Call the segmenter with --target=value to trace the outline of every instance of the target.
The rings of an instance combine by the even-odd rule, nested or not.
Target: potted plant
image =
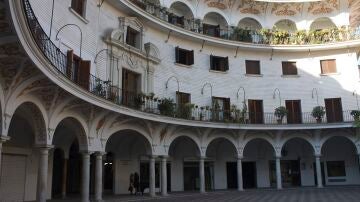
[[[170,116],[174,116],[174,104],[173,99],[169,98],[164,98],[164,100],[163,98],[159,104],[158,103],[158,108],[160,112],[161,115]]]
[[[352,110],[350,113],[351,117],[352,115],[354,119],[354,126],[356,127],[360,127],[360,110]]]
[[[280,124],[281,124],[284,117],[288,114],[288,109],[287,111],[286,107],[282,106],[280,106],[276,108],[274,114],[277,118],[277,123]]]
[[[313,108],[312,113],[311,115],[316,119],[317,123],[321,123],[322,121],[322,119],[325,114],[325,108],[322,106],[317,106]]]
[[[179,105],[177,111],[177,117],[185,119],[191,119],[192,117],[191,118],[192,113],[192,109],[193,109],[195,105],[190,103],[186,103],[186,104]]]

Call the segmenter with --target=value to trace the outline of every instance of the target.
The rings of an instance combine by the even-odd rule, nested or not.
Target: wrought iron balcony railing
[[[89,75],[89,81],[81,81],[75,80],[72,76],[67,73],[68,68],[67,61],[67,55],[62,52],[50,39],[42,28],[35,15],[28,0],[23,0],[23,6],[27,20],[29,29],[38,47],[53,66],[57,70],[65,77],[72,81],[84,89],[95,95],[119,105],[124,106],[144,112],[182,119],[199,121],[233,123],[244,124],[309,124],[335,122],[353,122],[354,120],[350,110],[343,113],[335,119],[328,121],[325,116],[321,121],[317,120],[309,113],[302,113],[296,117],[289,118],[285,116],[280,122],[273,112],[267,113],[253,113],[242,110],[226,110],[208,107],[200,107],[190,104],[178,105],[167,99],[159,99],[152,95],[146,95],[122,89],[113,85],[108,81],[104,81],[94,75]]]
[[[187,19],[182,16],[178,16],[169,9],[152,3],[148,0],[129,0],[140,8],[161,20],[187,30],[218,38],[255,44],[276,45],[310,45],[319,44],[340,42],[360,39],[360,28],[355,29],[347,27],[332,28],[326,29],[304,31],[306,30],[300,30],[292,32],[288,31],[273,29],[264,29],[256,30],[244,29],[237,27],[220,28],[220,26],[216,26],[204,24],[200,19]]]

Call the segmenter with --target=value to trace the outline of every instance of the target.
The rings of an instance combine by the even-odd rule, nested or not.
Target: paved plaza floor
[[[155,197],[143,196],[132,196],[128,195],[112,196],[104,196],[104,202],[140,201],[155,202],[180,202],[184,201],[199,202],[220,202],[225,201],[256,202],[360,202],[360,187],[327,187],[322,189],[314,188],[296,188],[279,190],[271,189],[265,189],[247,190],[242,192],[234,191],[221,191],[209,192],[204,194],[187,192],[171,193],[166,197],[159,196]],[[76,199],[70,200],[58,200],[61,201],[80,201]],[[57,202],[57,200],[53,200],[52,201]]]

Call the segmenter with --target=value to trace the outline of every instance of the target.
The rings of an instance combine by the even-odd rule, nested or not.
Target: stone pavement
[[[114,196],[105,196],[104,201],[108,202],[129,201],[166,202],[180,202],[184,201],[209,202],[220,202],[224,201],[229,202],[233,201],[250,202],[360,202],[360,187],[329,187],[320,189],[311,187],[313,188],[296,188],[279,190],[271,189],[261,189],[247,190],[243,192],[231,191],[221,191],[209,192],[205,194],[193,193],[186,192],[172,193],[165,197],[157,196],[159,197],[152,198],[148,196],[132,196],[128,195]],[[73,198],[73,200],[63,200],[66,201],[80,201]],[[51,200],[55,202],[56,200]]]

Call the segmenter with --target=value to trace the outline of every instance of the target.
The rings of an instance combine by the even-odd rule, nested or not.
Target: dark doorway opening
[[[62,150],[58,148],[57,147],[54,151],[53,158],[53,166],[52,185],[52,198],[58,198],[62,196],[62,190],[63,172],[63,168],[65,159],[64,158],[64,154]]]
[[[109,152],[107,154],[103,163],[104,163],[104,168],[103,166],[104,172],[104,191],[108,193],[114,193],[113,190],[113,176],[114,172],[113,168],[113,153]]]
[[[237,175],[237,162],[228,162],[226,163],[227,177],[227,189],[237,189],[238,187],[237,182],[238,184]]]
[[[244,189],[255,188],[257,187],[256,169],[256,162],[244,162],[242,163],[243,179],[243,185]]]
[[[300,164],[300,160],[281,160],[281,170],[282,186],[285,187],[297,187],[301,186],[301,179]],[[270,171],[271,179],[270,177],[271,185],[272,187],[276,186],[276,170],[275,161],[271,160],[273,161],[268,162],[270,163]]]

